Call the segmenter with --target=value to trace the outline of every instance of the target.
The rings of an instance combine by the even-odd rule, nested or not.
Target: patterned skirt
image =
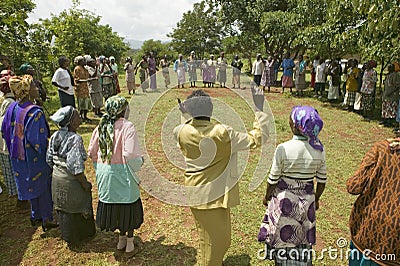
[[[355,91],[353,92],[346,91],[346,94],[344,100],[344,105],[349,106],[354,106],[356,96],[356,92]]]
[[[287,88],[292,88],[293,86],[293,80],[292,76],[282,76],[282,87]]]
[[[396,118],[398,107],[398,101],[395,101],[383,100],[382,105],[382,118]]]
[[[362,110],[367,111],[372,111],[374,107],[374,99],[372,95],[370,94],[364,94],[363,92],[361,99],[361,106]]]
[[[303,264],[289,264],[292,265],[309,265],[312,259],[311,255],[306,258],[303,256],[279,258],[275,256],[283,253],[277,251],[281,249],[295,249],[300,250],[307,249],[311,249],[311,246],[316,244],[316,228],[315,201],[314,186],[312,181],[307,182],[292,178],[282,177],[278,183],[271,200],[269,203],[258,234],[258,241],[263,242],[269,247],[275,250],[274,258],[278,265],[287,265],[278,263],[278,259],[284,260],[292,260]]]
[[[12,196],[17,195],[17,190],[15,178],[13,172],[11,163],[10,156],[7,154],[0,153],[0,163],[4,179],[5,184],[7,188],[9,195]]]

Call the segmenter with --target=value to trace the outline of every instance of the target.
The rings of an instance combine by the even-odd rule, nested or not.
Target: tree
[[[362,49],[362,55],[367,58],[376,58],[381,65],[380,78],[380,88],[383,80],[383,71],[389,63],[399,59],[400,51],[400,43],[399,39],[400,31],[400,6],[398,0],[355,0],[352,2],[354,10],[358,10],[366,18],[359,24],[359,29],[360,33],[359,38],[359,44]]]
[[[143,55],[148,54],[151,52],[153,53],[155,58],[160,58],[166,54],[169,58],[173,58],[174,56],[172,52],[171,52],[169,48],[169,44],[164,43],[164,44],[159,40],[155,40],[151,39],[143,42],[141,48],[137,53],[135,58],[136,60],[140,60]]]
[[[194,10],[184,13],[182,19],[177,24],[176,28],[174,28],[172,32],[166,35],[172,39],[171,45],[176,52],[188,55],[193,49],[199,57],[203,57],[207,53],[219,53],[221,49],[222,40],[225,36],[222,23],[218,18],[217,13],[204,1],[194,4],[193,9]]]
[[[101,17],[87,10],[83,10],[72,7],[71,9],[62,11],[58,16],[53,16],[49,19],[41,20],[46,30],[54,36],[54,50],[56,55],[60,55],[63,54],[70,58],[73,58],[78,55],[89,54],[93,56],[103,54],[107,56],[113,55],[116,59],[118,61],[129,48],[123,41],[123,38],[118,36],[109,25],[99,25]]]
[[[18,1],[8,0],[1,0],[0,17],[0,30],[1,34],[0,43],[0,49],[1,53],[9,56],[14,63],[14,65],[19,66],[22,61],[24,51],[26,51],[26,43],[27,31],[29,26],[26,20],[28,18],[28,14],[34,9],[36,5],[30,0],[22,0]]]

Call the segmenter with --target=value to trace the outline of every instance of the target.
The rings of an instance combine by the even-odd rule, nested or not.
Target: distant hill
[[[131,48],[137,50],[135,49],[140,49],[144,41],[137,40],[131,39],[125,39],[125,40],[129,45]]]

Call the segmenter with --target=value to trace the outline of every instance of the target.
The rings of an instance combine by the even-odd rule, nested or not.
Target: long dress
[[[340,73],[339,65],[337,65],[335,66],[330,68],[329,71],[330,78],[329,83],[328,100],[334,100],[339,99]]]
[[[186,81],[186,75],[185,73],[187,72],[188,68],[187,62],[184,60],[179,60],[179,59],[175,61],[174,66],[174,70],[177,74],[178,81],[178,85],[183,85]]]
[[[2,129],[3,137],[7,145],[11,160],[18,192],[18,198],[21,200],[30,200],[31,206],[31,220],[44,222],[53,220],[52,212],[53,208],[51,193],[51,170],[46,161],[46,153],[48,144],[49,130],[42,108],[29,102],[22,103],[18,102],[13,102],[8,108],[2,124]]]
[[[156,76],[157,69],[155,59],[151,57],[148,60],[148,67],[150,79],[150,89],[155,90],[157,89]]]
[[[142,60],[139,64],[139,76],[141,84],[141,87],[144,92],[149,87],[148,72],[148,62],[144,60]]]
[[[127,88],[129,92],[133,90],[134,92],[135,88],[135,73],[134,75],[135,66],[131,63],[129,62],[125,64],[124,68],[126,76],[126,78]]]
[[[374,96],[377,78],[376,70],[372,69],[368,70],[368,69],[364,71],[364,72],[362,80],[361,93],[361,107],[365,112],[369,112],[373,110],[374,106]]]
[[[265,61],[265,65],[263,73],[261,79],[260,85],[263,86],[268,86],[266,87],[274,86],[275,84],[275,74],[274,72],[275,60],[267,61],[269,60]]]
[[[67,130],[66,128],[63,128],[53,134],[50,141],[46,159],[48,164],[53,168],[52,187],[52,196],[55,210],[57,210],[57,215],[62,237],[67,242],[73,244],[77,244],[81,241],[94,235],[96,231],[94,221],[92,205],[92,199],[91,192],[85,191],[79,181],[75,176],[84,173],[85,168],[84,163],[87,157],[82,137],[75,133]]]
[[[400,84],[400,77],[396,72],[392,72],[387,75],[385,80],[384,83],[384,91],[382,97],[382,118],[386,119],[391,118],[396,118],[396,114],[397,114],[400,95],[399,96]]]
[[[209,82],[214,83],[216,82],[216,67],[217,62],[214,60],[210,59],[207,61],[209,74],[210,75],[209,78],[210,78]]]
[[[189,81],[192,82],[198,81],[197,80],[197,61],[195,57],[193,56],[189,56],[187,60],[188,66]]]
[[[299,62],[296,63],[295,68],[296,66],[295,75],[295,86],[297,90],[304,90],[306,87],[306,82],[305,78],[306,72],[305,74],[306,68],[306,63],[303,59],[303,61]]]

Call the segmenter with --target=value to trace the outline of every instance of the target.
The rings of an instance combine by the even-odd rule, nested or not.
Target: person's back
[[[368,255],[375,261],[385,263],[384,265],[399,265],[397,260],[397,264],[393,261],[388,260],[384,262],[384,257],[377,257],[382,254],[400,254],[400,206],[399,202],[400,194],[400,138],[376,142],[367,153],[358,169],[353,176],[348,179],[346,183],[347,189],[350,194],[359,195],[353,206],[349,222],[352,242],[357,249],[361,252],[367,249],[371,251]]]

